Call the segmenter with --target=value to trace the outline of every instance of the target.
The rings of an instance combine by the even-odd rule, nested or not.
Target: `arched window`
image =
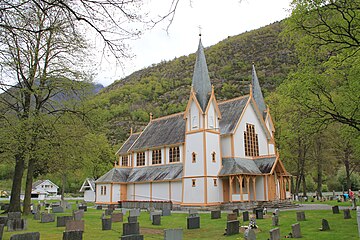
[[[216,153],[214,152],[212,152],[211,156],[212,154],[212,162],[216,162]]]
[[[192,154],[192,163],[196,163],[196,154],[194,151]]]
[[[245,152],[245,156],[259,156],[258,136],[259,135],[255,133],[255,126],[251,124],[246,124],[246,131],[244,131],[244,140]]]

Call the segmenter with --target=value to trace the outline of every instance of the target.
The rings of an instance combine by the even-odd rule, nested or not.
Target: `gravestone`
[[[21,219],[21,212],[8,212],[8,220]]]
[[[221,217],[221,210],[213,210],[215,211],[211,211],[211,219],[220,219]]]
[[[273,214],[272,219],[272,226],[279,226],[279,217],[277,215]]]
[[[122,208],[121,211],[122,212],[124,216],[126,216],[128,209]]]
[[[2,238],[3,234],[3,233],[5,226],[4,224],[0,224],[0,240],[4,239]]]
[[[0,224],[8,225],[7,224],[8,217],[4,216],[0,217]]]
[[[143,235],[137,234],[133,235],[131,235],[121,236],[121,240],[142,240],[144,239]]]
[[[97,205],[96,208],[96,210],[102,210],[102,205]]]
[[[74,220],[80,221],[82,219],[84,215],[84,210],[76,210],[78,211],[73,211],[73,214]]]
[[[339,214],[340,213],[339,210],[339,206],[333,206],[332,209],[333,214]]]
[[[183,229],[164,229],[164,240],[182,240],[183,238]]]
[[[271,229],[270,232],[270,240],[280,240],[280,229],[278,228],[273,228],[275,229]]]
[[[359,238],[360,236],[360,207],[358,206],[356,211],[357,213],[357,218],[358,230]]]
[[[237,220],[237,214],[235,213],[229,213],[227,216],[227,221],[233,221]]]
[[[297,221],[305,221],[306,220],[305,216],[305,212],[296,212],[297,217]]]
[[[134,216],[139,217],[140,215],[140,209],[130,209],[129,215],[130,217]]]
[[[197,209],[189,209],[189,217],[195,217],[199,216]]]
[[[136,223],[137,221],[137,216],[129,216],[128,219],[128,223]]]
[[[350,209],[344,209],[344,219],[351,219],[351,216]]]
[[[156,215],[160,215],[163,213],[159,211],[154,211],[149,213],[151,214],[149,215],[150,217],[150,221],[153,221],[153,216]]]
[[[68,220],[67,222],[66,220],[65,231],[84,231],[85,226],[84,221],[85,220]]]
[[[121,213],[113,213],[111,216],[111,221],[114,222],[123,222],[123,214]]]
[[[87,210],[87,206],[85,205],[80,205],[79,207],[78,205],[78,210],[83,210],[85,213]]]
[[[123,223],[123,236],[129,235],[133,235],[140,234],[140,230],[139,223],[137,222],[135,223]]]
[[[274,214],[278,216],[279,216],[280,211],[277,207],[274,211]]]
[[[61,206],[55,206],[52,208],[52,212],[55,213],[63,213],[64,212],[64,208]]]
[[[239,209],[233,209],[233,214],[234,212],[237,216],[238,218],[239,216]]]
[[[160,225],[161,223],[161,215],[153,215],[152,224],[153,225]]]
[[[39,211],[37,212],[33,215],[33,219],[36,220],[40,220],[41,216],[41,214]]]
[[[187,217],[187,229],[195,229],[200,228],[200,217],[198,216],[193,216],[191,217]]]
[[[67,231],[63,232],[63,240],[82,240],[83,238],[83,231]]]
[[[162,216],[171,216],[171,210],[167,208],[163,208],[165,209],[162,209]]]
[[[44,223],[55,222],[55,214],[46,213],[42,212],[44,213],[41,213],[41,221],[39,222]]]
[[[107,209],[115,210],[115,205],[108,205]]]
[[[263,209],[256,209],[256,219],[263,219]]]
[[[66,222],[70,220],[73,220],[73,216],[57,216],[57,225],[55,226],[60,227],[64,227],[66,226]]]
[[[29,233],[18,234],[12,235],[10,238],[10,240],[39,240],[40,238],[40,233],[38,232],[27,232]]]
[[[156,210],[155,209],[154,207],[148,207],[147,210],[148,212],[152,212]]]
[[[110,218],[102,218],[102,230],[111,230],[112,228],[112,219]]]
[[[244,233],[244,239],[247,240],[256,240],[256,235],[254,230],[252,229],[246,229]]]
[[[240,222],[237,220],[233,221],[227,221],[226,235],[228,236],[236,234],[240,234],[239,233]]]
[[[249,212],[247,211],[245,211],[241,214],[243,214],[243,221],[246,222],[244,221],[249,221]]]
[[[105,215],[111,215],[112,214],[114,210],[112,209],[105,209]]]
[[[27,220],[25,219],[11,219],[13,220],[8,219],[7,224],[7,230],[10,231],[19,231],[26,230],[27,228]]]
[[[322,231],[326,231],[330,230],[330,227],[328,221],[326,219],[322,219],[322,226],[320,230]]]
[[[292,229],[292,237],[295,238],[301,238],[301,234],[300,223],[295,223],[297,224],[293,224],[291,225]]]

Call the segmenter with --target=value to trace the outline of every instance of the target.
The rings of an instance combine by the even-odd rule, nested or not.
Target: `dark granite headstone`
[[[83,238],[83,231],[67,231],[63,232],[63,240],[82,240]]]
[[[170,216],[171,214],[171,210],[166,208],[164,209],[162,209],[162,216]]]
[[[328,221],[326,219],[322,219],[322,226],[320,230],[322,231],[326,231],[330,230],[330,227]]]
[[[272,229],[268,232],[270,232],[270,240],[280,240],[280,230],[279,228],[276,228]]]
[[[44,213],[41,213],[41,223],[44,223],[55,222],[55,214],[46,213],[42,212]]]
[[[79,210],[77,211],[73,211],[73,215],[75,221],[76,219],[78,221],[82,219],[84,214],[84,210]]]
[[[109,209],[114,211],[115,209],[115,205],[110,205],[112,204],[108,205],[107,209]]]
[[[305,212],[296,212],[297,217],[297,221],[305,221],[306,220],[305,216]]]
[[[29,233],[16,234],[11,236],[10,239],[11,240],[39,240],[40,238],[40,233],[38,232],[27,232]]]
[[[236,234],[240,234],[239,233],[240,222],[237,220],[233,221],[227,221],[226,235],[228,236]]]
[[[159,211],[154,211],[149,213],[151,214],[149,215],[150,217],[150,221],[153,221],[153,216],[156,215],[160,215],[163,213]]]
[[[123,215],[120,211],[120,213],[112,213],[111,218],[112,222],[123,222]]]
[[[333,206],[332,209],[333,214],[339,214],[340,213],[339,210],[339,206]]]
[[[33,215],[33,219],[36,220],[40,220],[41,218],[41,212],[37,211],[39,212],[37,212]]]
[[[140,234],[140,230],[139,223],[137,222],[133,223],[123,223],[123,236],[130,235]]]
[[[112,214],[114,210],[112,209],[105,209],[105,215],[111,215]]]
[[[279,217],[277,215],[273,214],[272,219],[272,226],[279,226]]]
[[[4,239],[2,238],[3,234],[3,233],[5,226],[4,224],[0,224],[0,240]]]
[[[254,230],[253,229],[249,229],[249,228],[245,230],[244,235],[244,239],[247,240],[256,240],[256,235]]]
[[[103,218],[102,221],[102,230],[111,230],[112,228],[112,219],[110,218]]]
[[[19,231],[26,230],[27,228],[27,220],[25,219],[11,219],[13,220],[8,219],[7,224],[7,230],[10,231]]]
[[[128,219],[128,223],[136,223],[137,221],[137,217],[135,216],[129,216]]]
[[[164,240],[182,240],[183,238],[183,229],[164,229]]]
[[[233,221],[237,220],[237,214],[235,213],[229,213],[227,216],[227,221]]]
[[[256,219],[263,219],[263,209],[256,209]]]
[[[351,216],[350,209],[344,209],[344,219],[351,219]]]
[[[298,223],[290,225],[292,226],[292,237],[295,238],[301,238],[301,234],[300,223]]]
[[[19,219],[21,219],[21,212],[8,212],[8,220]]]
[[[239,216],[239,209],[233,209],[233,214],[234,212],[237,216],[238,218]]]
[[[65,231],[84,231],[85,226],[84,221],[85,220],[68,220],[67,222],[66,220]]]
[[[0,224],[8,225],[7,224],[8,217],[4,216],[0,217]]]
[[[61,206],[55,206],[52,208],[52,212],[55,213],[63,213],[64,212],[64,208]]]
[[[161,215],[153,215],[152,224],[153,225],[161,225]]]
[[[73,220],[73,216],[57,216],[57,227],[64,227],[66,226],[66,222],[70,220]]]
[[[187,217],[187,229],[195,229],[200,228],[200,218],[198,215],[197,217],[195,216],[193,217]]]
[[[137,234],[133,234],[135,235],[131,235],[121,236],[121,240],[142,240],[144,239],[143,235]]]
[[[249,212],[248,211],[244,211],[243,214],[243,219],[244,223],[245,221],[249,221]]]
[[[87,206],[85,205],[80,205],[79,207],[78,205],[78,210],[83,210],[85,213],[87,210]]]
[[[97,205],[96,208],[96,210],[102,210],[102,205]]]
[[[211,219],[220,219],[221,217],[221,210],[213,210],[215,211],[211,211]]]

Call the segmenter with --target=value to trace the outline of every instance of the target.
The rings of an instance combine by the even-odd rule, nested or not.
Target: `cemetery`
[[[88,240],[97,239],[107,240],[114,239],[167,239],[171,240],[190,239],[278,239],[293,238],[329,240],[334,239],[358,239],[360,231],[360,208],[358,212],[343,206],[337,207],[336,202],[332,202],[333,206],[327,205],[327,210],[268,209],[262,213],[259,208],[253,209],[236,209],[230,210],[210,209],[184,209],[174,211],[168,210],[163,211],[152,208],[144,209],[124,209],[106,206],[99,207],[89,204],[85,213],[83,205],[71,204],[71,208],[67,208],[59,212],[58,206],[54,205],[55,211],[40,207],[40,219],[35,218],[35,215],[23,216],[18,213],[0,214],[0,240],[19,239],[42,239],[50,240],[71,239],[84,239]]]

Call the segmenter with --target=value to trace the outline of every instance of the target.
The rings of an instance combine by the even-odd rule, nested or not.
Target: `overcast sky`
[[[170,60],[180,56],[187,55],[196,52],[198,43],[199,26],[201,26],[202,40],[204,47],[211,46],[228,37],[261,27],[283,19],[289,16],[289,10],[290,0],[224,0],[220,1],[216,0],[181,0],[179,5],[173,22],[168,33],[165,30],[167,22],[166,22],[147,32],[138,40],[131,41],[130,45],[135,56],[131,61],[126,61],[124,70],[116,66],[115,61],[110,59],[102,61],[101,66],[96,70],[97,74],[95,81],[101,83],[106,86],[117,80],[122,78],[137,70],[142,69],[155,63],[159,63],[163,60]],[[168,9],[170,0],[149,0],[149,6],[152,12],[163,12]]]

